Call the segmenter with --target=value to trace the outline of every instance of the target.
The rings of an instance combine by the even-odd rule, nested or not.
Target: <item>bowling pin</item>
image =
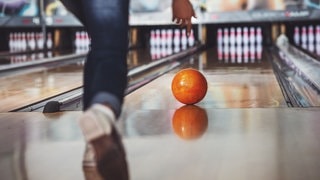
[[[229,33],[228,28],[224,28],[223,37],[223,39],[224,45],[228,45],[229,43]]]
[[[262,44],[263,38],[262,34],[262,30],[261,27],[258,27],[256,30],[256,40],[257,44]]]
[[[217,45],[222,47],[223,43],[223,37],[222,30],[220,27],[217,31]]]
[[[218,60],[222,60],[223,58],[223,48],[222,44],[217,46]]]
[[[244,62],[247,63],[249,59],[249,48],[248,44],[244,44],[243,50]]]
[[[173,33],[172,29],[168,29],[167,31],[166,42],[167,47],[171,47],[169,48],[172,49],[172,41]]]
[[[243,29],[243,36],[242,40],[243,38],[243,43],[244,45],[248,45],[249,43],[249,34],[248,29],[249,28],[245,27]]]
[[[192,29],[188,38],[188,43],[189,47],[190,47],[194,46],[195,40],[193,31]]]
[[[149,44],[151,48],[155,46],[156,46],[156,37],[155,30],[151,30],[150,33],[150,35]]]
[[[320,43],[317,43],[316,46],[316,51],[317,55],[319,55],[320,57]]]
[[[316,43],[319,44],[320,44],[320,25],[317,25],[316,28]]]
[[[161,46],[161,57],[166,57],[167,55],[167,50],[166,46]]]
[[[224,46],[224,59],[227,60],[229,59],[229,52],[230,54],[229,46],[230,45],[226,44]]]
[[[52,37],[51,33],[49,32],[47,35],[47,41],[46,45],[48,49],[52,49],[53,44]]]
[[[156,59],[156,48],[158,47],[154,46],[152,46],[151,45],[150,50],[151,59],[154,60]]]
[[[251,61],[255,60],[255,55],[256,51],[255,46],[254,44],[250,44],[250,51],[249,49],[250,53],[250,57]]]
[[[301,36],[301,40],[302,46],[305,50],[306,49],[307,45],[306,46],[307,42],[307,31],[305,26],[303,26],[302,29]]]
[[[310,52],[314,52],[315,49],[314,44],[315,43],[309,43],[308,45],[308,49]]]
[[[236,42],[235,30],[236,29],[232,27],[230,30],[230,45],[233,46],[234,46]]]
[[[25,33],[21,33],[21,50],[24,51],[27,49],[27,45],[26,34]]]
[[[12,52],[13,52],[14,46],[13,48],[14,44],[14,40],[13,33],[10,33],[9,36],[9,45],[8,43],[9,47],[9,51]]]
[[[173,53],[172,48],[172,46],[167,46],[167,55],[171,55]]]
[[[242,63],[242,55],[243,51],[242,46],[237,46],[237,61],[239,64]]]
[[[239,26],[237,29],[236,38],[236,44],[239,45],[237,46],[242,45],[242,39],[243,41],[242,36],[242,30]]]
[[[74,45],[76,49],[79,49],[80,43],[80,37],[81,39],[80,34],[80,33],[78,30],[75,35],[75,38]]]
[[[185,29],[182,30],[181,41],[181,45],[183,50],[185,50],[187,47],[187,42],[188,44],[187,40],[186,31]]]
[[[167,33],[165,29],[162,29],[161,32],[161,41],[160,39],[161,43],[161,46],[164,47],[166,46],[167,42]]]
[[[294,29],[294,42],[296,45],[300,45],[300,33],[299,28],[297,25]]]
[[[236,45],[232,44],[230,46],[230,56],[231,60],[235,60],[236,58]]]
[[[262,59],[262,44],[257,44],[256,53],[257,51],[257,59],[260,60]]]
[[[37,36],[36,41],[38,49],[42,50],[44,46],[44,38],[42,32],[38,32],[36,38]]]
[[[156,46],[160,46],[161,44],[161,34],[160,29],[156,29],[155,32],[155,44]]]
[[[179,50],[180,48],[180,30],[179,29],[175,29],[174,32],[174,43],[173,41],[175,49],[181,51]]]
[[[314,45],[314,29],[312,25],[311,24],[308,28],[308,43],[310,47],[311,43],[313,47]]]
[[[29,45],[31,50],[35,50],[36,48],[35,33],[33,32],[30,33]]]
[[[250,27],[249,38],[250,44],[253,45],[255,44],[255,39],[256,35],[255,32],[255,28],[254,27]]]

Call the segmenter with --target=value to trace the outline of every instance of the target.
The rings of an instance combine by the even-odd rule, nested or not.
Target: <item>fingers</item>
[[[197,18],[195,12],[193,10],[192,15],[192,17]]]
[[[187,32],[187,36],[189,36],[191,32],[192,27],[191,18],[189,19],[173,18],[173,20],[172,20],[175,24],[180,25],[181,29],[182,28],[186,27]]]
[[[190,23],[188,24],[187,25],[187,29],[186,27],[187,31],[187,36],[189,36],[191,32],[192,24]]]
[[[174,18],[174,16],[172,21],[176,24],[179,25],[183,25],[184,23],[184,19],[178,18]]]

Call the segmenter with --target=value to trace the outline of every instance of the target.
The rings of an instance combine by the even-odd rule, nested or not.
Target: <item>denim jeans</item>
[[[110,106],[114,111],[117,117],[120,115],[124,98],[124,94],[127,84],[127,67],[128,37],[128,33],[129,27],[128,23],[129,7],[129,0],[61,0],[68,10],[74,14],[83,24],[87,31],[91,39],[91,47],[87,57],[84,69],[84,80],[83,109],[85,110],[93,104],[100,103]]]

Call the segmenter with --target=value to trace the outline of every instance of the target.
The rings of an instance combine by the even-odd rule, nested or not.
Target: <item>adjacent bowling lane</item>
[[[84,59],[79,59],[79,61],[75,63],[70,63],[58,62],[51,66],[29,68],[0,77],[1,86],[0,87],[0,112],[6,112],[15,110],[43,100],[66,92],[82,86],[83,67]],[[169,56],[170,54],[159,56],[158,59],[152,59],[150,49],[146,48],[134,49],[129,51],[127,59],[128,65],[128,69],[130,70],[143,65],[159,60],[161,58]],[[45,58],[37,56],[28,61],[23,60],[14,63],[32,63]],[[14,59],[20,59],[21,55],[9,56]],[[55,57],[63,56],[63,53],[57,54],[56,52]],[[139,79],[136,76],[133,80]],[[7,63],[3,61],[5,65]]]
[[[0,88],[0,95],[1,99],[0,104],[0,112],[6,112],[11,111],[37,102],[45,99],[71,90],[80,87],[82,84],[82,74],[83,64],[70,64],[50,69],[46,68],[37,68],[28,70],[14,75],[2,77],[0,79],[1,83]]]

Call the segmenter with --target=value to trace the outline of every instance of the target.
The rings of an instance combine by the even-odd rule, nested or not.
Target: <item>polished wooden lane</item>
[[[163,180],[184,179],[238,179],[242,180],[253,179],[283,180],[302,179],[316,180],[320,178],[319,164],[320,160],[320,134],[318,130],[320,126],[320,108],[297,109],[289,108],[234,108],[230,109],[222,108],[202,108],[198,106],[185,111],[188,116],[175,116],[179,109],[137,109],[130,112],[134,115],[118,121],[118,126],[123,136],[123,140],[126,150],[131,179],[141,180],[146,179],[159,179]],[[1,144],[0,151],[0,179],[13,180],[24,179],[43,180],[59,179],[63,180],[74,179],[84,179],[88,172],[82,169],[81,164],[85,145],[76,121],[81,112],[68,112],[51,114],[33,113],[0,113]],[[193,122],[192,117],[199,117],[199,112],[204,112],[205,115]]]
[[[210,49],[201,53],[196,57],[193,58],[181,68],[194,68],[200,70],[206,77],[208,84],[208,92],[204,99],[198,105],[207,108],[252,108],[275,107],[287,107],[286,103],[279,85],[269,62],[266,58],[261,62],[245,64],[231,63],[224,63],[214,58],[212,51]],[[176,101],[172,95],[171,90],[171,82],[176,72],[181,69],[177,69],[169,73],[168,73],[145,86],[140,88],[140,90],[129,95],[125,98],[128,104],[127,108],[142,109],[172,109],[181,106],[182,104]]]
[[[192,59],[182,67],[194,67],[202,71],[206,77],[209,85],[208,92],[204,100],[193,106],[185,106],[175,100],[171,93],[170,87],[172,78],[178,69],[166,74],[126,96],[123,112],[117,124],[123,139],[127,155],[130,177],[134,180],[174,180],[213,179],[226,180],[230,179],[245,180],[252,179],[281,180],[320,179],[320,132],[320,108],[287,108],[278,85],[269,64],[263,62],[253,65],[227,65],[211,61],[207,51]],[[73,179],[96,179],[91,177],[96,175],[91,171],[83,170],[81,166],[85,145],[76,120],[82,114],[77,110],[50,114],[34,113],[0,113],[0,179],[16,180],[20,179],[47,180],[56,179],[66,180]]]
[[[82,72],[83,66],[80,64],[70,64],[62,67],[52,68],[54,69],[40,68],[34,69],[29,71],[10,76],[0,77],[0,112],[6,112],[14,110],[42,100],[62,93],[80,87],[82,84]]]
[[[127,130],[126,144],[132,179],[164,179],[168,180],[179,179],[216,179],[223,180],[232,179],[245,180],[249,179],[284,180],[293,180],[303,179],[316,180],[320,178],[320,150],[319,133],[320,121],[318,117],[320,113],[319,109],[287,109],[283,108],[245,109],[206,109],[207,119],[198,119],[194,121],[187,118],[183,119],[174,119],[175,111],[153,110],[141,110],[135,112],[137,118],[129,120]],[[188,116],[200,113],[196,111],[188,111]],[[191,138],[185,134],[198,134]],[[177,128],[175,124],[180,124],[180,132]],[[175,123],[175,121],[183,121],[180,123]]]
[[[79,114],[79,112],[61,113],[44,115],[46,114],[29,112],[27,113],[6,113],[0,114],[0,130],[1,134],[0,139],[1,144],[0,149],[0,179],[7,180],[30,179],[83,179],[81,164],[81,159],[84,147],[83,139],[77,126],[77,122],[75,121]],[[66,173],[68,172],[75,172],[73,173]]]

